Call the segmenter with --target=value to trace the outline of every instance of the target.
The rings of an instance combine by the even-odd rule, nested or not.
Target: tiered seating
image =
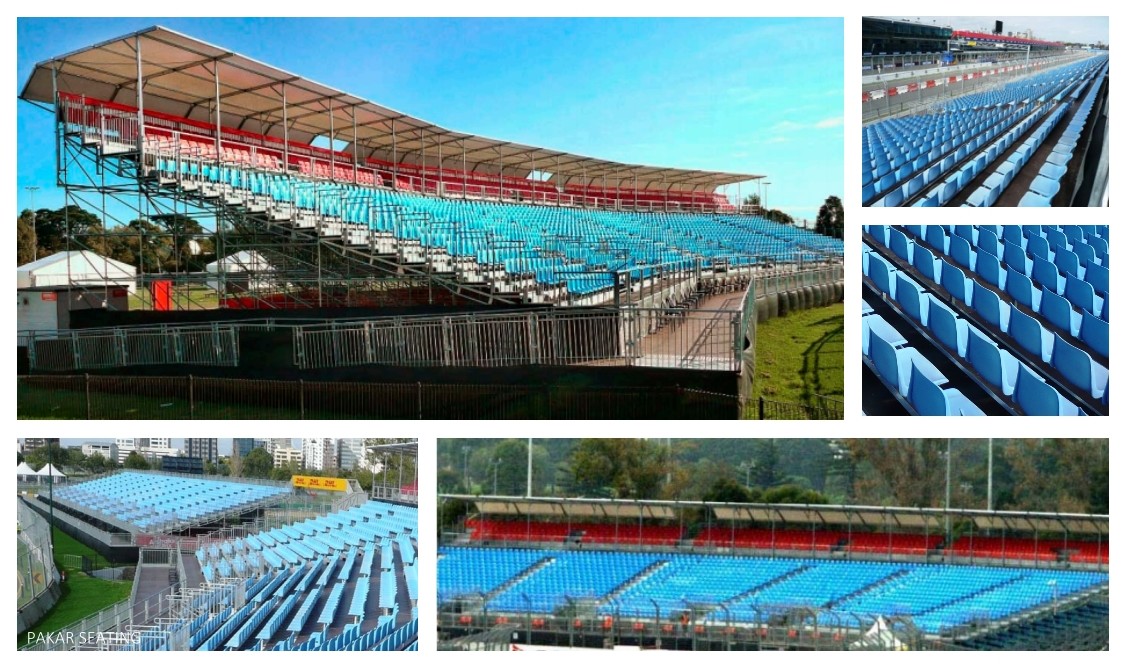
[[[699,534],[694,540],[695,544],[755,549],[802,550],[829,551],[839,546],[845,536],[844,532],[829,530],[818,531],[789,529],[710,527]]]
[[[453,550],[441,551],[438,562],[438,590],[444,596],[461,596],[467,594],[489,592],[528,569],[544,558],[542,552],[534,550],[465,548]]]
[[[596,598],[599,615],[672,619],[685,610],[709,608],[708,618],[717,621],[759,622],[760,616],[791,608],[828,610],[821,623],[863,624],[876,616],[909,615],[921,630],[933,634],[981,617],[991,621],[1005,619],[1107,585],[1107,573],[911,563],[874,563],[804,559],[591,551],[493,550],[474,548],[444,548],[438,571],[438,597],[445,599],[456,594],[444,588],[444,571],[448,565],[460,570],[485,570],[492,560],[488,553],[521,554],[521,562],[543,564],[531,574],[497,581],[486,605],[492,612],[547,613],[574,599]]]
[[[1099,91],[1106,73],[1106,69],[1093,80],[1090,91],[1075,112],[1045,163],[1039,170],[1028,191],[1019,202],[1019,206],[1051,206],[1054,197],[1060,188],[1059,182],[1066,172],[1089,116],[1098,96]]]
[[[1079,541],[1068,541],[1057,539],[1042,539],[1003,537],[969,536],[957,539],[946,551],[951,555],[969,557],[1028,561],[1042,561],[1051,562],[1062,560],[1080,563],[1108,563],[1108,549],[1106,543],[1102,545]]]
[[[682,538],[682,530],[678,527],[626,524],[611,524],[584,522],[567,523],[518,520],[502,520],[471,518],[466,522],[472,540],[533,541],[563,541],[571,538],[591,543],[641,544],[646,545],[674,545]]]
[[[1107,57],[1097,57],[1043,72],[1032,77],[1009,83],[1002,87],[952,99],[936,112],[878,122],[863,128],[863,204],[877,206],[899,206],[935,185],[915,206],[942,206],[948,202],[1016,141],[1036,122],[1048,114],[1046,124],[1034,131],[1019,152],[1000,168],[999,175],[973,191],[967,204],[971,206],[990,206],[1054,128],[1066,111],[1074,92],[1104,69]],[[1049,170],[1045,180],[1055,180],[1053,170]],[[1037,186],[1048,191],[1049,185],[1042,180]],[[1083,104],[1089,105],[1096,95],[1090,95]]]
[[[416,601],[416,546],[417,508],[379,501],[369,501],[363,505],[237,539],[213,543],[195,552],[207,581],[219,583],[223,577],[236,577],[232,564],[238,561],[246,574],[246,605],[218,623],[199,623],[194,636],[200,649],[345,649],[351,646],[369,648],[410,625],[398,626],[399,576],[407,582],[409,602]],[[417,631],[398,635],[394,650]],[[379,596],[372,594],[373,580],[378,582]],[[374,569],[377,554],[381,568]]]
[[[994,391],[1009,398],[1027,414],[1074,415],[1085,412],[1066,397],[1079,396],[1107,405],[1107,227],[957,226],[952,230],[934,226],[899,228],[872,226],[866,231],[912,272],[899,271],[877,251],[864,247],[863,273],[887,299],[967,365]],[[948,381],[930,363],[899,347],[907,342],[875,313],[863,316],[863,349],[882,377],[916,406],[916,400],[930,406],[930,382],[940,386]],[[914,398],[909,395],[912,374],[905,357],[920,371],[922,392]],[[952,388],[941,388],[949,405],[965,406]],[[1048,382],[1022,360],[1054,370]],[[929,291],[910,277],[910,273],[939,285],[941,289]],[[971,322],[959,315],[969,309],[977,319]],[[1052,385],[1060,381],[1064,396]],[[894,377],[893,360],[900,372]]]
[[[343,151],[334,151],[292,141],[288,143],[288,171],[284,166],[285,144],[283,139],[226,127],[221,130],[221,151],[215,142],[216,126],[212,124],[145,110],[145,135],[153,148],[212,161],[220,159],[224,164],[281,172],[292,171],[308,177],[375,186],[393,182],[395,188],[412,192],[441,193],[451,196],[526,199],[545,204],[600,206],[618,202],[625,206],[662,208],[668,206],[701,211],[730,211],[734,209],[725,196],[717,193],[673,190],[657,191],[633,188],[624,180],[615,188],[570,184],[560,191],[554,182],[508,177],[500,180],[497,175],[429,165],[389,162],[371,157],[365,164],[357,164],[353,155]],[[62,99],[70,104],[66,121],[74,129],[97,128],[103,115],[119,112],[135,114],[138,109],[129,106],[61,92]]]
[[[849,537],[846,547],[850,552],[855,553],[925,555],[931,550],[936,549],[943,540],[942,536],[934,535],[925,536],[916,534],[898,533],[891,534],[879,533],[852,533]]]
[[[83,511],[93,511],[133,525],[141,529],[173,527],[202,523],[234,513],[240,508],[281,500],[290,493],[287,488],[198,478],[187,478],[127,471],[107,477],[57,488],[54,493],[56,501]]]

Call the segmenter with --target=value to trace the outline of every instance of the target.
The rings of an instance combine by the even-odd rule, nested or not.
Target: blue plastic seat
[[[1018,373],[1013,398],[1025,414],[1037,416],[1071,416],[1084,414],[1077,407],[1059,394],[1057,390],[1049,385],[1035,373],[1021,364]]]
[[[1027,241],[1025,249],[1028,256],[1035,259],[1039,258],[1049,260],[1051,256],[1048,242],[1039,232],[1027,234]]]
[[[1007,351],[998,347],[996,343],[974,328],[969,326],[966,358],[981,377],[993,386],[1000,389],[1004,395],[1009,396],[1013,393],[1019,366],[1019,362]]]
[[[982,279],[995,286],[1001,290],[1005,290],[1006,274],[1006,270],[1001,267],[1001,263],[997,257],[986,251],[980,249],[976,254],[976,266],[975,271]]]
[[[891,278],[897,272],[886,260],[876,253],[871,252],[868,259],[869,263],[868,276],[875,285],[882,293],[892,295],[896,283]]]
[[[895,300],[901,307],[902,311],[916,322],[926,327],[928,320],[928,294],[914,281],[903,272],[897,272],[895,276],[896,280],[895,293]]]
[[[1008,333],[1018,344],[1025,351],[1047,363],[1051,361],[1055,336],[1052,331],[1043,328],[1037,319],[1015,308],[1010,313]]]
[[[1088,353],[1070,344],[1061,337],[1057,337],[1054,344],[1054,353],[1051,365],[1065,378],[1075,386],[1097,399],[1103,396],[1104,391],[1108,378],[1108,370],[1101,365],[1092,360]]]
[[[1043,290],[1041,295],[1040,310],[1041,315],[1050,323],[1062,331],[1076,336],[1079,330],[1079,316],[1074,314],[1069,301],[1063,297],[1048,290]]]
[[[1051,200],[1036,193],[1027,190],[1017,205],[1020,207],[1052,207]]]
[[[1083,279],[1092,285],[1095,291],[1100,294],[1105,295],[1109,292],[1109,269],[1097,264],[1087,265]]]
[[[1060,276],[1057,267],[1051,261],[1038,257],[1034,259],[1032,271],[1032,278],[1039,283],[1045,288],[1059,294],[1062,293],[1063,281]]]
[[[878,374],[887,385],[894,388],[904,397],[908,397],[912,374],[910,369],[914,364],[918,371],[937,385],[941,385],[947,382],[947,378],[923,356],[912,347],[895,348],[883,339],[875,332],[871,330],[869,345],[870,357]]]
[[[871,332],[876,334],[879,338],[894,347],[903,345],[908,342],[897,330],[890,325],[879,315],[870,313],[872,314],[863,317],[863,354],[869,357],[869,340]]]
[[[1086,343],[1091,349],[1106,358],[1109,356],[1109,324],[1103,320],[1085,312],[1081,320],[1081,326],[1080,339]]]
[[[940,225],[928,225],[925,231],[925,241],[937,251],[942,254],[946,254],[948,250],[948,236],[945,230]]]
[[[928,327],[936,339],[952,350],[960,357],[965,356],[968,324],[954,313],[947,305],[935,298],[930,298],[929,305]]]
[[[950,253],[953,260],[962,268],[975,271],[975,253],[971,246],[970,241],[959,235],[952,235],[950,242]]]
[[[959,390],[952,388],[944,389],[931,380],[914,365],[911,370],[910,394],[907,399],[919,415],[930,416],[952,416],[969,415],[973,416],[986,415],[977,406],[963,395]]]
[[[1019,272],[1028,276],[1029,272],[1029,262],[1023,248],[1011,243],[1005,243],[1003,249],[1003,261],[1007,266],[1007,268]]]
[[[936,259],[931,252],[926,247],[914,244],[913,247],[913,265],[920,274],[937,283],[940,282],[942,261]]]
[[[912,265],[913,249],[914,243],[906,237],[902,231],[892,227],[889,230],[889,248],[895,255]]]
[[[968,306],[972,306],[972,294],[974,281],[967,279],[963,271],[953,264],[948,263],[944,263],[942,270],[941,285],[956,299],[962,302]]]
[[[1102,305],[1102,299],[1096,295],[1091,284],[1076,278],[1071,277],[1066,280],[1064,296],[1069,300],[1073,307],[1082,309],[1097,316],[1101,311]]]
[[[995,292],[980,284],[975,284],[973,291],[973,302],[972,307],[982,319],[1005,333],[1008,325],[1010,305],[999,298]]]

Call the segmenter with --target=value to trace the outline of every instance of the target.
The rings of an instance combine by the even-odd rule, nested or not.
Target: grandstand
[[[998,86],[933,102],[912,115],[875,122],[863,127],[863,206],[1101,206],[1106,176],[1106,154],[1102,154],[1103,134],[1107,125],[1105,96],[1109,57],[1080,53],[1025,65],[1024,76]],[[892,94],[900,95],[936,85],[934,81],[894,88]],[[996,74],[996,70],[972,73],[967,78]],[[950,75],[945,83],[952,86],[958,78]],[[868,92],[863,95],[864,102],[874,99]]]
[[[971,415],[1108,415],[1109,317],[1108,226],[971,225],[931,226],[865,226],[863,233],[863,405],[867,414]]]
[[[608,648],[621,644],[667,649],[1099,649],[1107,644],[1107,516],[848,506],[519,498],[442,495],[442,499],[465,501],[475,510],[463,527],[443,527],[438,566],[439,633],[443,639],[472,638],[496,628],[510,628],[521,643]],[[954,522],[954,537],[943,533]],[[599,537],[585,544],[587,533]]]
[[[96,549],[112,549],[117,556],[130,550],[137,565],[131,598],[54,634],[33,638],[29,650],[195,650],[331,651],[336,650],[417,651],[418,539],[415,483],[378,489],[389,498],[371,498],[352,481],[297,477],[291,483],[259,485],[212,477],[160,475],[128,471],[79,483],[55,486],[53,504],[47,495],[27,499],[27,507],[46,518],[51,504],[56,525]],[[316,495],[298,495],[297,489],[316,489]],[[325,493],[327,482],[341,493]]]
[[[156,26],[37,64],[20,97],[51,109],[59,132],[58,176],[70,202],[94,206],[110,226],[115,212],[96,206],[101,193],[114,192],[115,206],[134,206],[129,216],[184,215],[200,222],[227,254],[256,253],[258,263],[217,262],[211,273],[175,274],[140,270],[142,314],[94,309],[75,312],[70,331],[23,332],[26,371],[35,374],[187,375],[317,380],[368,380],[375,368],[426,369],[424,377],[442,385],[461,378],[450,367],[542,366],[655,367],[682,371],[682,378],[664,384],[743,398],[752,382],[752,308],[769,297],[765,282],[786,284],[785,292],[814,289],[816,306],[841,299],[841,240],[768,220],[741,201],[740,187],[764,176],[625,164],[452,131],[167,29]],[[218,308],[204,309],[178,300],[196,285],[218,286]],[[645,386],[651,378],[620,369],[581,384]],[[265,332],[293,355],[265,357],[253,340]],[[537,388],[558,370],[527,370]],[[721,384],[690,371],[726,371]],[[539,331],[542,339],[526,346],[526,331]],[[490,382],[506,382],[510,374],[493,374]],[[399,382],[422,373],[402,370]],[[120,64],[125,51],[133,55],[128,68]]]

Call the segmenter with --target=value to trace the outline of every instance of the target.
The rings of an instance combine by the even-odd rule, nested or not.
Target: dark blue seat
[[[1032,278],[1039,283],[1045,288],[1059,294],[1063,292],[1060,277],[1057,268],[1052,262],[1040,257],[1035,257],[1033,263]]]
[[[977,246],[978,250],[987,252],[997,257],[1001,256],[998,237],[994,232],[984,229],[979,229],[978,233]]]
[[[1024,233],[1020,225],[1004,225],[1002,229],[1002,238],[1005,243],[1009,245],[1011,244],[1023,248],[1025,247],[1025,238]]]
[[[1108,293],[1109,289],[1109,270],[1095,263],[1087,265],[1083,280],[1091,284],[1097,293],[1102,294]]]
[[[1054,344],[1054,353],[1051,365],[1065,378],[1075,386],[1097,399],[1102,397],[1108,378],[1108,370],[1101,365],[1092,360],[1088,353],[1070,344],[1061,337],[1057,337]]]
[[[972,307],[982,319],[999,329],[1000,331],[1005,332],[1008,326],[1010,306],[998,297],[995,292],[984,286],[976,283],[973,289],[973,302]]]
[[[946,232],[941,226],[935,225],[929,225],[925,231],[925,241],[937,251],[942,254],[946,254],[948,250],[948,236]]]
[[[1021,272],[1012,269],[1006,273],[1005,292],[1018,303],[1028,307],[1035,312],[1039,312],[1041,290],[1035,287],[1030,279]]]
[[[892,275],[897,272],[886,260],[876,253],[872,252],[869,255],[869,271],[868,276],[878,289],[885,294],[891,294],[893,287]]]
[[[1081,265],[1086,268],[1089,264],[1097,264],[1097,258],[1094,249],[1085,243],[1082,242],[1072,243],[1072,250],[1077,256]]]
[[[916,322],[926,327],[928,319],[928,296],[918,284],[901,271],[895,274],[896,282],[894,299],[901,307],[902,311]]]
[[[889,249],[896,255],[910,264],[912,264],[913,249],[914,243],[906,237],[902,231],[891,226],[889,229]]]
[[[1047,260],[1050,259],[1049,245],[1045,238],[1039,235],[1027,234],[1026,254],[1035,259],[1040,258]]]
[[[1074,308],[1079,308],[1095,315],[1100,313],[1102,306],[1102,299],[1096,296],[1093,288],[1091,284],[1076,278],[1067,278],[1064,295],[1070,302]]]
[[[1079,278],[1083,278],[1084,270],[1081,266],[1078,256],[1071,250],[1060,248],[1056,248],[1054,252],[1053,262],[1064,275]]]
[[[1014,244],[1006,243],[1003,248],[1003,260],[1006,264],[1008,269],[1012,269],[1028,276],[1029,272],[1029,263],[1023,248]]]

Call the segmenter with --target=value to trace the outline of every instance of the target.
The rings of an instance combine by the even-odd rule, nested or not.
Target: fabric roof
[[[66,478],[67,476],[59,469],[50,464],[47,464],[36,473],[42,476],[59,477]]]
[[[38,473],[33,469],[25,462],[20,462],[18,466],[16,471],[17,475],[38,475]]]
[[[282,136],[287,107],[290,140],[308,144],[318,136],[329,136],[334,128],[336,139],[348,142],[347,151],[355,151],[360,160],[372,157],[393,162],[396,150],[398,162],[420,164],[423,151],[426,165],[437,166],[439,152],[443,168],[498,174],[525,178],[534,170],[551,174],[549,182],[565,186],[569,182],[607,188],[631,182],[646,190],[713,190],[717,186],[764,178],[760,175],[670,168],[620,163],[453,131],[163,27],[155,26],[38,63],[20,94],[24,100],[53,104],[52,74],[57,71],[57,90],[139,107],[136,90],[139,45],[145,109],[205,122],[214,122],[217,69],[221,125],[251,132]]]

